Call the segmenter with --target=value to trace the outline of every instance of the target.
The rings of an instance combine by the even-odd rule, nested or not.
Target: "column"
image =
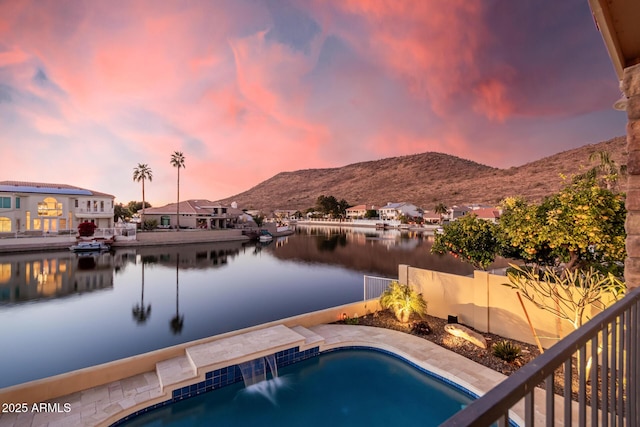
[[[627,110],[628,119],[627,128],[627,143],[628,159],[627,163],[628,177],[627,196],[626,200],[627,216],[625,227],[627,235],[626,243],[627,257],[625,261],[625,278],[628,289],[640,286],[640,63],[624,69],[622,89],[628,99]]]

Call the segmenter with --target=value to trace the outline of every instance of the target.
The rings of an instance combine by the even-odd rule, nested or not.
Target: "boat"
[[[106,251],[110,249],[109,245],[102,242],[94,241],[90,241],[86,242],[79,242],[75,245],[70,246],[69,249],[74,252],[80,253],[93,252],[97,252]]]
[[[258,240],[261,242],[268,242],[272,240],[273,238],[273,236],[269,231],[265,230],[261,230]]]

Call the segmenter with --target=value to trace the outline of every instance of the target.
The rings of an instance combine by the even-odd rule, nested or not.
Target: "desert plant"
[[[504,284],[521,293],[523,297],[530,301],[538,307],[551,313],[556,317],[570,323],[574,329],[578,329],[587,319],[587,309],[592,306],[602,310],[626,293],[626,286],[624,282],[610,273],[603,273],[591,267],[585,270],[563,270],[560,274],[548,266],[540,270],[534,269],[527,269],[511,264],[511,268],[508,273],[510,283]]]
[[[379,301],[382,308],[393,310],[396,317],[401,323],[408,323],[410,315],[414,313],[422,317],[427,313],[427,304],[420,293],[415,292],[409,285],[401,284],[394,280],[382,294]]]
[[[510,363],[516,360],[521,354],[521,348],[507,340],[502,340],[493,345],[492,350],[493,355],[497,357]]]

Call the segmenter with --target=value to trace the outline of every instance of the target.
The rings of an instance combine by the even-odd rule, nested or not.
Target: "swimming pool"
[[[413,426],[437,426],[471,401],[473,397],[467,392],[417,368],[394,356],[376,350],[342,349],[322,353],[318,356],[279,369],[279,376],[246,388],[241,382],[152,410],[117,424],[130,427],[149,426],[195,426],[199,425],[240,426],[300,425],[311,426]]]

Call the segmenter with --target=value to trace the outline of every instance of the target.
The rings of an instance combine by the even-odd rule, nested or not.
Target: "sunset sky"
[[[141,186],[131,179],[136,164],[147,163],[153,171],[153,181],[146,184],[146,198],[154,207],[176,200],[176,169],[169,164],[172,151],[184,152],[186,168],[181,171],[180,198],[222,199],[241,192],[282,171],[343,166],[357,162],[430,151],[442,152],[496,167],[517,166],[555,153],[625,134],[626,115],[611,108],[620,95],[614,70],[585,0],[445,0],[300,0],[114,1],[0,0],[0,138],[2,166],[0,179],[71,184],[115,195],[117,203],[142,199]]]

